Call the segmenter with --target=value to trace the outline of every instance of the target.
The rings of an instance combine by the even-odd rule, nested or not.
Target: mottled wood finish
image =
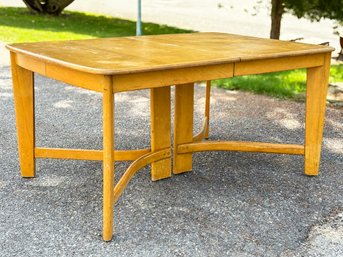
[[[330,47],[284,41],[263,39],[254,37],[242,36],[220,33],[194,33],[190,34],[162,35],[134,37],[94,39],[86,40],[12,44],[7,46],[11,51],[21,53],[33,57],[46,64],[51,63],[56,64],[76,70],[105,75],[122,74],[191,67],[253,60],[294,56],[301,56],[318,53],[324,53],[331,49]]]

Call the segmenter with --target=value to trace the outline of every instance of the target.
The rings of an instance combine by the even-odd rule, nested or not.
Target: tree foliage
[[[44,13],[48,14],[59,15],[63,10],[65,8],[75,0],[23,0],[23,1],[30,10],[37,13]]]
[[[290,12],[299,18],[303,17],[308,18],[313,21],[318,21],[323,18],[327,18],[335,20],[342,21],[343,19],[343,0],[284,0],[284,4],[285,10]]]
[[[323,18],[327,18],[335,20],[342,24],[343,20],[343,0],[271,0],[272,9],[271,12],[271,21],[272,21],[270,37],[275,39],[279,39],[281,23],[282,15],[287,12],[292,14],[300,18],[307,18],[313,21],[318,21]]]

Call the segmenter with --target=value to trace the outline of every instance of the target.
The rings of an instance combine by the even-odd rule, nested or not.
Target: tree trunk
[[[271,0],[272,7],[271,12],[271,25],[270,38],[273,39],[279,39],[280,35],[281,23],[282,16],[284,11],[283,6],[283,0]]]
[[[39,0],[23,0],[23,1],[29,10],[30,10],[34,12],[43,12],[43,9]]]
[[[59,15],[63,10],[66,7],[74,1],[75,0],[22,0],[31,11],[39,13],[43,13],[55,15]]]

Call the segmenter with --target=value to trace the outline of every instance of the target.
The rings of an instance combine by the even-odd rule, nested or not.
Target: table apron
[[[297,69],[302,68],[306,68],[322,66],[324,64],[324,60],[325,54],[315,54],[311,55],[306,55],[287,57],[275,58],[271,59],[255,60],[248,60],[235,63],[234,72],[234,76],[250,75],[257,74],[272,72]]]
[[[173,69],[146,72],[127,74],[117,75],[113,75],[113,88],[114,92],[119,92],[143,89],[160,87],[181,84],[191,83],[199,81],[211,80],[215,79],[228,78],[233,76],[234,63],[226,63],[222,64],[204,66]]]
[[[104,92],[104,88],[112,84],[114,93],[128,91],[182,84],[200,81],[219,79],[245,75],[257,74],[301,68],[306,68],[322,66],[324,63],[324,54],[317,54],[256,60],[243,60],[239,62],[193,67],[144,72],[128,74],[109,75],[93,74],[50,63],[46,63],[35,58],[22,54],[15,54],[17,64],[24,68],[47,77],[54,79],[86,89],[98,92]]]
[[[17,65],[31,71],[50,78],[79,87],[90,90],[98,92],[104,92],[105,88],[112,84],[112,76],[97,74],[93,74],[54,64],[50,63],[46,63],[35,58],[28,56],[24,54],[16,54],[16,61]]]

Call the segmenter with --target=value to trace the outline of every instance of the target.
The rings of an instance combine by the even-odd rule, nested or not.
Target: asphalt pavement
[[[101,240],[102,220],[102,162],[41,159],[37,161],[37,176],[33,179],[20,178],[10,69],[7,65],[0,68],[0,160],[1,166],[0,189],[0,256],[201,256],[343,256],[343,117],[342,109],[327,108],[320,172],[319,177],[308,177],[303,174],[303,158],[299,156],[231,152],[195,153],[192,172],[156,182],[150,180],[150,166],[137,173],[115,207],[115,236],[112,242],[106,243]],[[278,100],[273,98],[241,92],[229,91],[213,88],[212,95],[210,140],[236,140],[303,143],[304,127],[304,103]],[[36,115],[36,145],[44,147],[63,147],[101,149],[102,145],[101,95],[45,78],[36,75],[35,97]],[[116,94],[116,149],[144,148],[149,146],[149,91],[144,91]],[[202,122],[204,98],[204,88],[200,86],[196,87],[195,132],[199,129]],[[115,169],[117,181],[129,163],[116,163]]]

